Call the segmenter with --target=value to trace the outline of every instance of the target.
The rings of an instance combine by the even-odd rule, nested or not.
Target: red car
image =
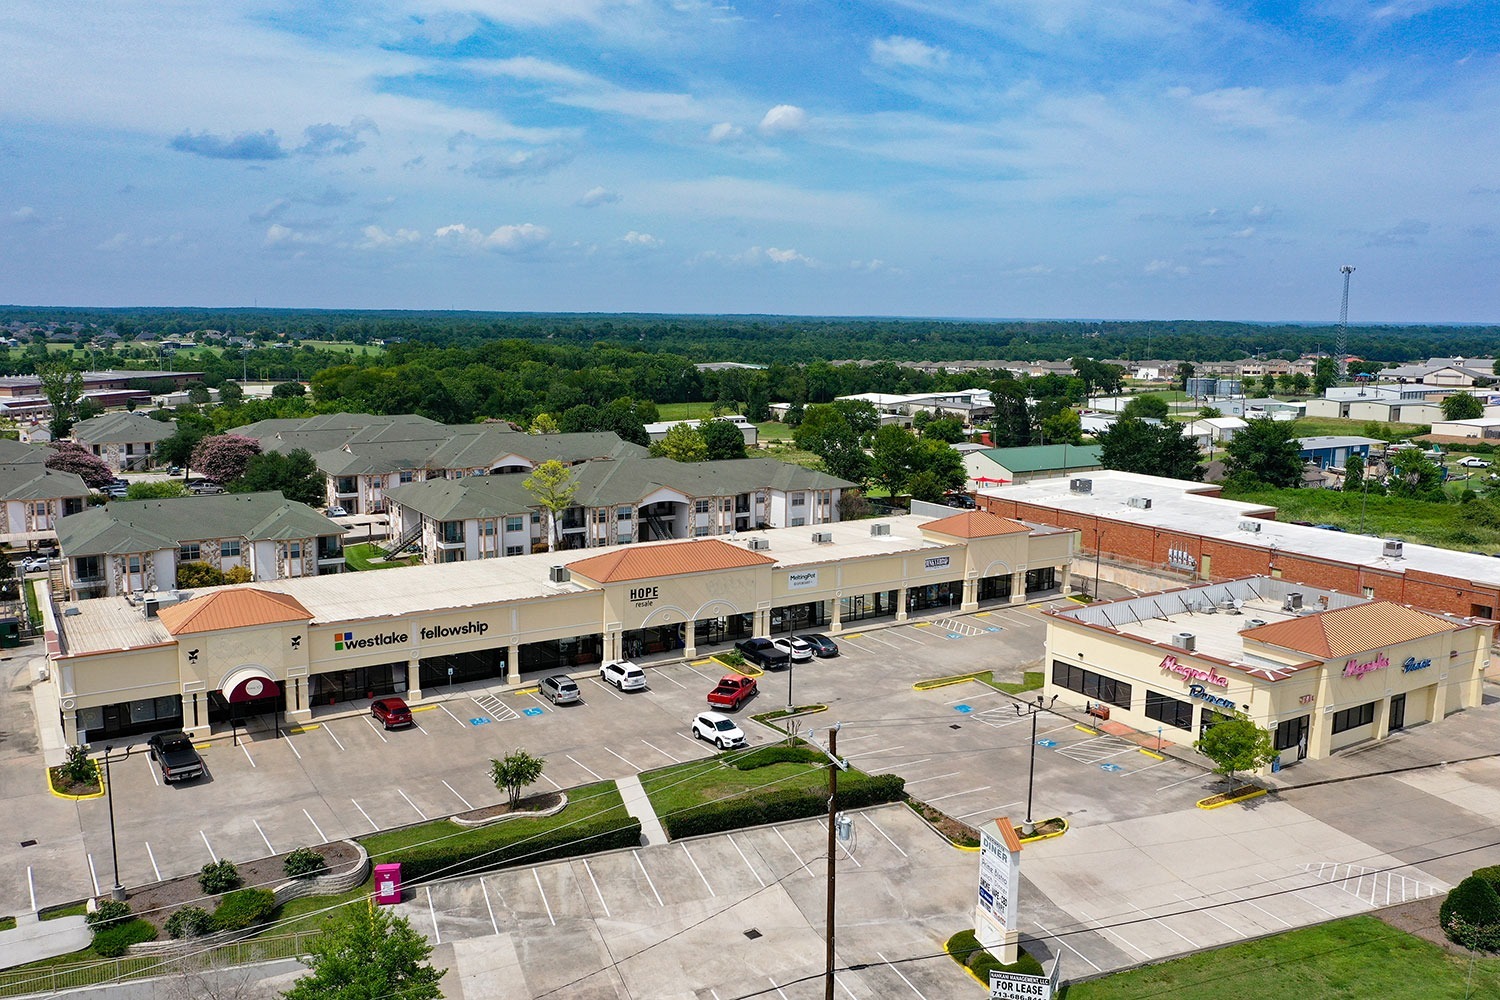
[[[757,685],[754,679],[737,674],[726,674],[707,696],[708,704],[712,707],[732,710],[737,708],[756,693]]]
[[[375,700],[371,706],[372,717],[383,725],[386,730],[411,726],[415,724],[411,711],[403,699],[396,697],[388,697]]]

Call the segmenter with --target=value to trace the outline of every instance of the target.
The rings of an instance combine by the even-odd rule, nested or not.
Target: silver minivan
[[[566,704],[581,701],[581,693],[577,683],[570,677],[564,674],[557,674],[544,677],[539,684],[541,694],[554,704]]]

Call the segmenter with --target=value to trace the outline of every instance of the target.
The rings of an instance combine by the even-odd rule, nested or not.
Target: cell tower
[[[1336,341],[1337,363],[1338,376],[1341,381],[1347,379],[1348,369],[1347,359],[1348,355],[1347,342],[1347,323],[1350,277],[1355,270],[1355,266],[1345,265],[1340,268],[1343,278],[1343,290],[1339,324]]]

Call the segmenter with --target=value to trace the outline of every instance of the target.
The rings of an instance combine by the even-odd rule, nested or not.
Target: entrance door
[[[1404,719],[1406,699],[1406,693],[1392,696],[1390,705],[1389,722],[1388,732],[1394,732],[1404,729]]]

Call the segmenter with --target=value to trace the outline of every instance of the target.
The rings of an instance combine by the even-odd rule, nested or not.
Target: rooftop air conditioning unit
[[[552,565],[549,571],[549,579],[552,584],[560,584],[569,582],[571,578],[571,572],[566,566],[558,565]]]
[[[1249,619],[1245,627],[1249,629],[1257,628],[1266,624],[1265,620],[1257,618]]]
[[[1226,614],[1232,615],[1241,614],[1240,608],[1232,598],[1226,598],[1220,605],[1221,610]]]
[[[1092,478],[1071,478],[1069,487],[1071,492],[1083,494],[1092,494]]]
[[[1196,645],[1196,637],[1194,633],[1186,632],[1178,632],[1173,635],[1172,640],[1173,645],[1177,646],[1188,652],[1194,652]]]
[[[770,540],[766,538],[752,538],[748,540],[748,545],[751,550],[761,551],[771,549]]]
[[[1205,599],[1197,603],[1196,609],[1198,613],[1207,614],[1214,614],[1218,612],[1218,607],[1214,604],[1212,600]]]
[[[1243,520],[1238,524],[1239,530],[1251,533],[1259,533],[1262,529],[1262,522],[1258,520]]]
[[[816,531],[811,534],[811,539],[814,543],[823,544],[833,543],[833,533],[826,531]]]
[[[1151,498],[1147,497],[1129,497],[1126,502],[1129,507],[1145,510],[1152,509],[1153,502]]]
[[[870,534],[873,536],[890,536],[890,524],[877,523],[870,526]]]
[[[1403,542],[1400,540],[1384,540],[1382,554],[1386,558],[1398,559],[1403,557]]]
[[[1292,611],[1301,610],[1303,606],[1303,594],[1300,592],[1289,592],[1286,596],[1284,604],[1284,610]]]

